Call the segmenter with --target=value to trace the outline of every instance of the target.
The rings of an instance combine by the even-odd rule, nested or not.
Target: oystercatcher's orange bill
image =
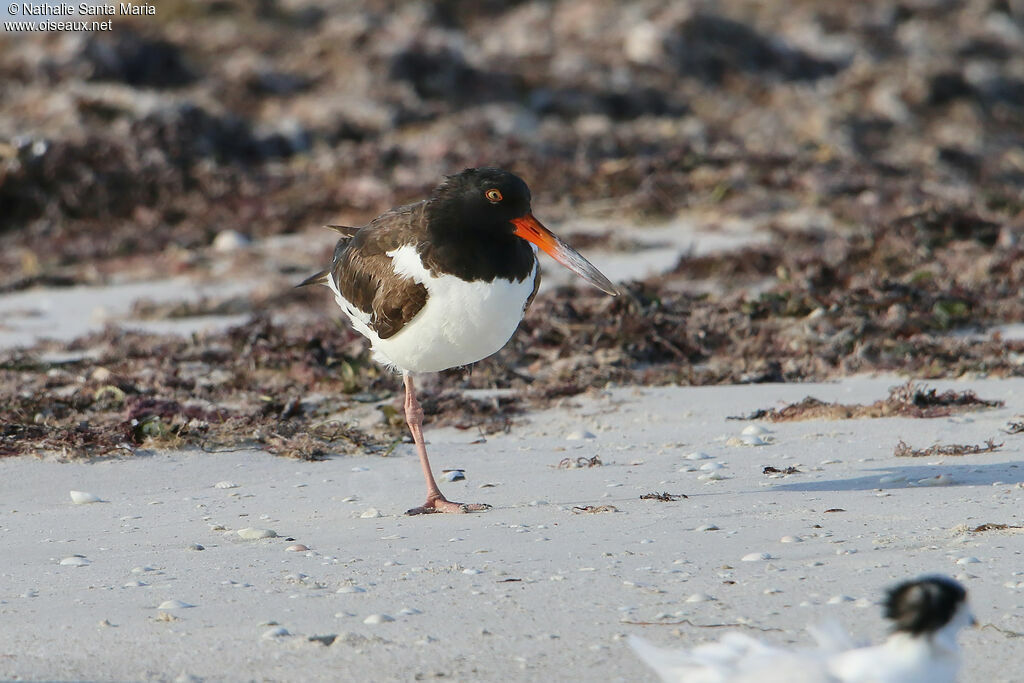
[[[512,219],[516,235],[536,245],[561,264],[606,293],[615,296],[619,293],[614,285],[594,266],[585,258],[574,249],[560,239],[540,223],[532,214],[528,213],[523,217]]]

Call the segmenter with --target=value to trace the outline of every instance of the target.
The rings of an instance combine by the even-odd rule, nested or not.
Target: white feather
[[[395,273],[424,285],[427,291],[427,303],[399,332],[387,339],[382,339],[370,328],[371,316],[356,308],[342,296],[332,278],[327,279],[338,304],[350,319],[355,329],[371,341],[375,360],[390,367],[412,372],[434,372],[475,362],[494,354],[506,344],[518,327],[537,276],[537,263],[523,280],[465,281],[451,275],[435,276],[425,268],[413,245],[404,245],[386,254],[391,258]]]

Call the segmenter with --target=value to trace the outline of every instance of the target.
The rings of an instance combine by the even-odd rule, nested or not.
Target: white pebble
[[[371,507],[360,513],[360,518],[367,519],[379,518],[383,515],[375,508]]]
[[[442,474],[442,478],[449,482],[461,481],[466,479],[465,475],[463,470],[450,470]]]
[[[770,554],[766,553],[750,553],[741,557],[741,561],[747,562],[751,562],[764,561],[772,559]]]
[[[769,443],[759,436],[753,435],[743,435],[740,440],[743,445],[752,446],[761,446],[766,445]]]
[[[218,489],[230,489],[237,488],[240,486],[233,482],[225,480],[226,481],[221,481],[214,484],[214,487]]]
[[[285,551],[292,552],[304,552],[310,550],[307,546],[303,544],[294,544],[287,547]]]
[[[87,504],[101,502],[101,499],[97,496],[91,493],[73,490],[70,492],[70,496],[73,503],[78,504]]]
[[[215,237],[212,244],[214,250],[220,252],[232,252],[250,245],[250,239],[246,236],[234,230],[221,230]]]
[[[845,595],[837,595],[830,598],[827,602],[827,604],[839,604],[849,602],[853,602],[855,598]]]
[[[365,624],[373,625],[380,624],[388,622],[392,622],[396,619],[386,614],[372,614],[365,618],[363,622]]]
[[[584,429],[580,429],[568,433],[565,437],[566,440],[574,440],[595,439],[596,437],[594,434]]]
[[[177,599],[164,601],[156,609],[163,610],[170,610],[191,608],[195,606]]]
[[[751,436],[758,436],[770,433],[770,430],[760,425],[754,424],[750,424],[744,428],[741,432],[742,435]]]
[[[271,640],[276,638],[285,637],[291,635],[289,631],[285,628],[280,626],[265,631],[262,635],[263,639]]]
[[[83,556],[76,555],[74,556],[66,557],[60,560],[59,564],[63,566],[87,566],[92,562]]]
[[[239,530],[235,533],[240,537],[246,540],[252,540],[277,537],[277,532],[271,529],[259,528],[244,528]]]
[[[710,462],[702,465],[698,468],[702,471],[711,471],[723,469],[725,468],[725,465],[719,462]]]
[[[685,458],[689,460],[704,460],[712,458],[708,453],[700,451],[696,451],[686,455]]]
[[[470,575],[478,575],[482,573],[482,570],[473,568],[467,568],[462,571],[463,574]]]

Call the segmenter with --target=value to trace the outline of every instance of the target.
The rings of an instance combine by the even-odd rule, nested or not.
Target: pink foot
[[[468,504],[449,501],[442,497],[430,499],[422,506],[407,510],[406,515],[430,514],[437,513],[460,514],[471,512],[490,510],[491,505],[475,503]]]

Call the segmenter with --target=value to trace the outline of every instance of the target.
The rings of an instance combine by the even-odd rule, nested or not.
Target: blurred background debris
[[[685,383],[800,381],[880,369],[924,377],[1024,373],[1024,3],[1014,0],[910,0],[855,3],[637,0],[471,1],[166,0],[152,17],[116,18],[112,32],[0,32],[0,294],[0,336],[36,315],[48,333],[0,344],[0,409],[7,452],[31,449],[37,424],[59,425],[82,443],[115,443],[172,438],[214,439],[221,424],[287,452],[289,436],[269,423],[309,423],[347,406],[345,396],[385,400],[398,385],[367,362],[363,344],[339,322],[328,296],[291,292],[290,285],[322,266],[332,247],[323,223],[361,224],[388,207],[422,197],[442,176],[476,164],[502,166],[522,175],[533,189],[535,210],[626,284],[626,295],[611,301],[549,282],[512,344],[498,356],[445,381],[461,388],[517,387],[532,401],[552,400],[610,382]],[[118,312],[108,306],[65,335],[28,294],[164,281],[175,284]],[[457,422],[507,428],[515,401],[485,410],[471,402]],[[182,277],[210,285],[202,297],[174,295]],[[88,375],[98,362],[118,379],[99,383]],[[227,321],[209,329],[187,326],[205,315]],[[295,441],[296,454],[314,458],[318,449]],[[160,397],[159,411],[139,397]]]

